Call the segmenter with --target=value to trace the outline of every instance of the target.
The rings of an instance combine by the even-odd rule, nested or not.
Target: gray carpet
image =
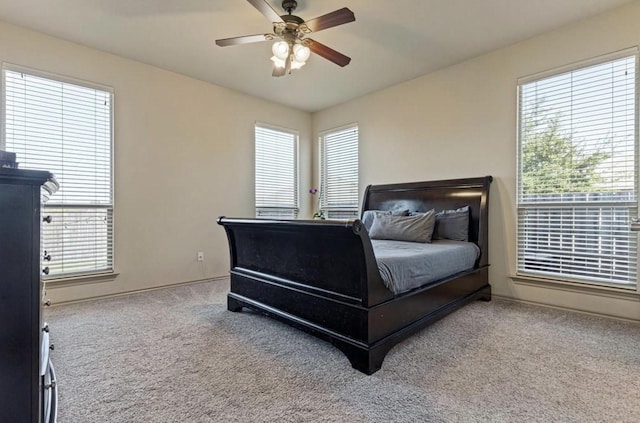
[[[640,422],[640,327],[634,324],[503,301],[477,302],[469,305],[396,346],[388,355],[381,370],[369,377],[351,368],[347,359],[336,348],[309,335],[252,312],[233,313],[226,311],[225,294],[229,286],[224,282],[212,282],[50,308],[47,315],[56,349],[53,354],[60,386],[60,423],[90,422],[464,422]]]

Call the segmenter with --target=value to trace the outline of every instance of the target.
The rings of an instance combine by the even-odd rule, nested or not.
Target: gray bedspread
[[[431,243],[425,243],[383,240],[372,240],[373,247],[380,273],[387,288],[396,295],[456,273],[473,268],[474,264],[480,253],[479,247],[475,243],[449,240],[438,240]]]

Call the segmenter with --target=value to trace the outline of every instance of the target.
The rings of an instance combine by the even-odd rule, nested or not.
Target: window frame
[[[115,170],[115,95],[113,87],[68,76],[7,62],[1,62],[0,66],[2,73],[2,78],[0,78],[2,102],[2,111],[0,115],[0,148],[6,148],[7,127],[6,84],[5,71],[27,74],[36,77],[104,92],[109,94],[109,156],[110,204],[100,207],[107,210],[107,214],[111,216],[110,229],[110,235],[107,239],[107,254],[110,258],[110,267],[106,269],[62,274],[43,275],[43,279],[53,284],[78,281],[110,279],[117,276],[116,247],[116,237]],[[43,204],[43,214],[47,208],[64,207],[62,203],[56,203],[54,198]],[[78,207],[77,203],[73,204],[69,203],[70,208]]]
[[[260,218],[283,219],[298,219],[300,212],[300,163],[299,156],[300,152],[299,139],[299,131],[294,129],[282,127],[275,125],[262,122],[256,121],[254,125],[254,213],[255,217]],[[293,136],[294,160],[294,167],[293,171],[294,179],[293,193],[294,205],[291,207],[273,206],[263,206],[259,207],[257,203],[257,153],[257,129],[260,128]],[[259,210],[265,211],[261,214]],[[290,211],[292,215],[286,214]],[[273,212],[270,215],[269,211]]]
[[[582,278],[569,276],[555,275],[548,275],[520,269],[521,252],[520,233],[524,226],[520,219],[521,210],[535,208],[536,204],[521,200],[522,188],[522,179],[523,133],[522,95],[522,86],[531,83],[564,74],[634,56],[635,60],[635,69],[634,90],[635,94],[634,113],[634,127],[633,144],[635,149],[634,154],[634,177],[633,188],[636,194],[636,199],[630,207],[638,212],[640,203],[640,186],[638,169],[640,165],[639,132],[640,134],[639,121],[640,112],[639,108],[640,68],[640,55],[638,47],[633,47],[569,64],[527,76],[518,78],[517,83],[516,123],[517,129],[516,180],[515,205],[516,209],[515,230],[515,241],[516,245],[514,281],[525,284],[530,284],[563,289],[571,288],[586,292],[605,292],[636,296],[640,291],[640,263],[638,259],[640,252],[640,245],[637,245],[636,256],[629,259],[636,262],[636,279],[633,285],[611,281],[604,281],[596,276],[590,281],[588,276]],[[557,203],[564,207],[580,208],[580,201]],[[612,208],[621,206],[622,202],[612,202]],[[631,229],[631,238],[639,228]],[[631,227],[635,226],[629,222]]]

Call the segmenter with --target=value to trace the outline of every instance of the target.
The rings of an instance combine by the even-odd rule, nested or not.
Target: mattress
[[[479,247],[471,242],[447,240],[435,240],[431,243],[425,243],[383,240],[371,240],[380,273],[386,287],[396,295],[444,278],[466,270],[472,269],[480,253]]]

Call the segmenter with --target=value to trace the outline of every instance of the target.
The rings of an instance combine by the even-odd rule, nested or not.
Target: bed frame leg
[[[491,287],[489,286],[485,291],[484,293],[480,295],[479,300],[488,302],[491,301],[492,298],[491,293]]]
[[[370,375],[378,371],[381,367],[386,355],[391,348],[383,345],[369,350],[360,349],[349,344],[332,342],[337,347],[344,353],[350,362],[353,368],[368,375]]]
[[[236,312],[240,312],[243,307],[243,303],[230,296],[227,296],[227,308],[229,311]]]

